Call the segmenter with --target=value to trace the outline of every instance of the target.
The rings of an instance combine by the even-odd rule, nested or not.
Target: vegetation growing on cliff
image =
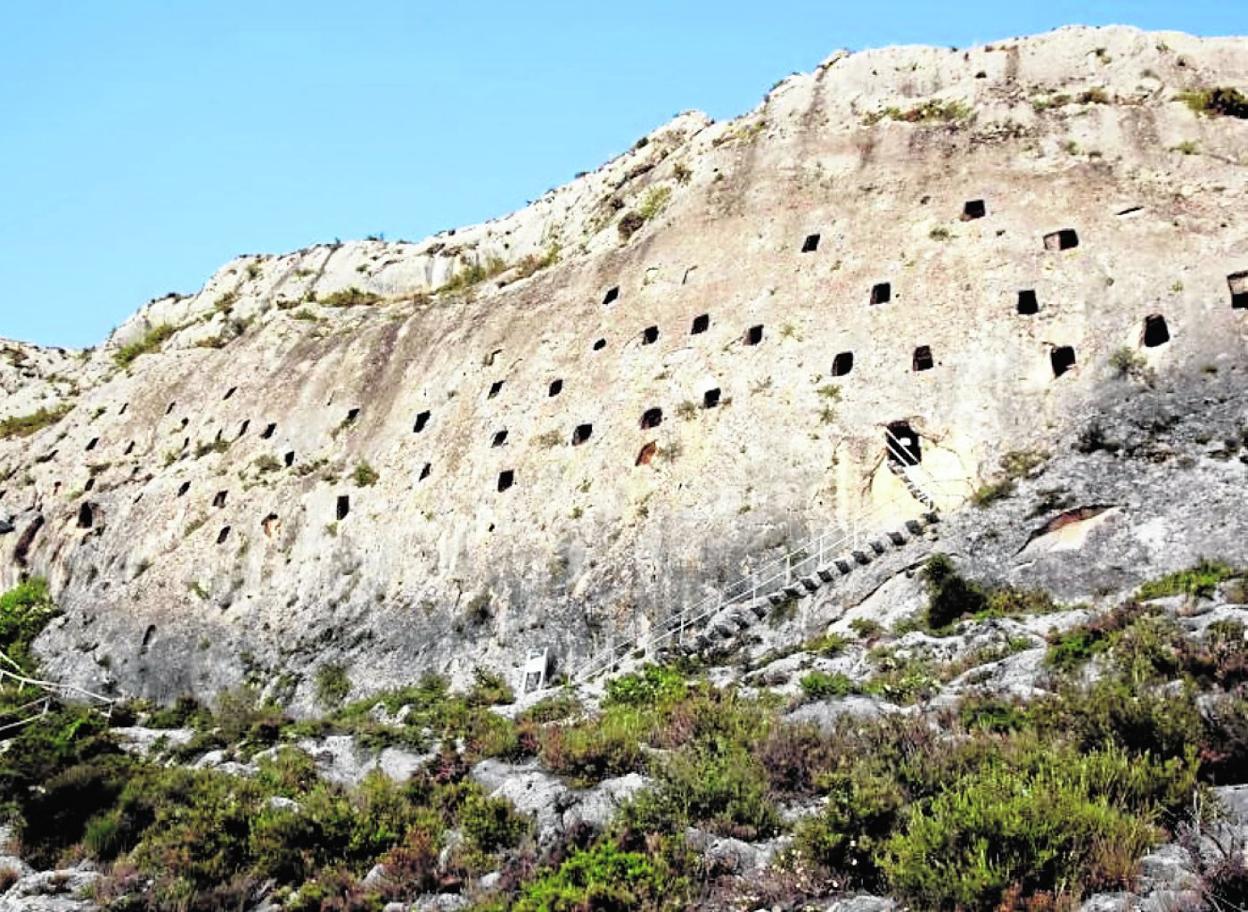
[[[1127,888],[1140,854],[1174,834],[1211,785],[1243,781],[1248,765],[1248,641],[1238,621],[1217,619],[1197,633],[1157,607],[1129,602],[1050,636],[1046,692],[1028,701],[968,690],[945,708],[814,725],[784,718],[794,701],[769,691],[715,686],[684,668],[650,666],[611,680],[599,707],[590,711],[569,694],[554,694],[511,719],[490,708],[514,699],[504,679],[482,668],[465,694],[436,677],[334,709],[322,720],[296,722],[249,690],[223,694],[214,713],[187,698],[164,710],[136,704],[119,708],[116,721],[194,729],[192,743],[162,754],[186,762],[214,747],[256,767],[250,775],[179,767],[122,753],[98,715],[65,707],[19,732],[0,756],[0,801],[20,831],[24,851],[37,865],[88,857],[105,868],[96,898],[113,909],[217,909],[254,903],[264,888],[286,908],[374,910],[430,892],[465,892],[476,911],[614,908],[681,910],[728,888],[686,834],[698,831],[757,842],[788,831],[795,839],[759,888],[767,901],[794,903],[846,889],[886,892],[917,908],[991,911],[1069,908],[1090,891]],[[578,787],[633,772],[651,779],[603,828],[570,828],[552,845],[538,846],[532,822],[471,778],[473,764],[490,757],[537,764]],[[929,622],[1016,617],[1055,610],[1047,595],[976,585],[943,556],[928,564]],[[296,740],[345,733],[369,749],[402,744],[431,754],[406,783],[371,774],[356,789],[326,783]],[[883,644],[868,654],[882,671],[868,682],[814,669],[801,677],[802,700],[839,700],[852,690],[919,704],[949,673]],[[21,656],[55,609],[37,580],[0,599],[0,645]],[[1201,594],[1234,572],[1213,561],[1151,584],[1160,591]],[[336,666],[315,682],[326,703],[341,703],[350,685]],[[837,660],[853,644],[837,636],[806,642],[807,656]],[[494,891],[480,890],[478,877],[500,871]],[[785,808],[821,808],[786,823]]]
[[[168,324],[160,324],[150,328],[141,339],[124,346],[114,353],[114,362],[118,367],[127,368],[139,357],[145,354],[156,352],[160,350],[164,342],[173,336],[178,328]]]
[[[8,417],[0,420],[0,439],[29,436],[60,421],[73,407],[68,404],[62,404],[52,408],[42,407],[33,413],[25,415]]]

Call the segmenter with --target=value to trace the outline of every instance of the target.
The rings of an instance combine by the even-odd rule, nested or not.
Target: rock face
[[[1248,270],[1244,193],[1248,121],[1196,114],[1178,96],[1186,90],[1248,83],[1248,40],[1077,28],[965,50],[912,47],[833,55],[813,73],[784,80],[755,111],[726,124],[685,113],[615,160],[502,219],[413,243],[357,242],[233,260],[196,293],[149,302],[99,349],[76,356],[6,342],[0,365],[0,420],[72,404],[57,424],[0,442],[1,583],[44,574],[66,615],[38,641],[48,672],[79,685],[163,699],[251,682],[307,708],[319,666],[345,665],[356,692],[406,681],[426,669],[463,677],[478,663],[514,673],[530,650],[545,649],[568,672],[612,637],[640,637],[665,616],[814,533],[869,517],[882,528],[925,511],[885,464],[884,428],[901,421],[916,435],[946,517],[989,477],[1005,452],[1066,449],[1097,414],[1149,434],[1149,408],[1188,422],[1211,410],[1228,430],[1243,425],[1246,302],[1235,275]],[[1194,469],[1142,444],[1070,454],[1064,467],[1078,500],[1026,519],[1034,529],[1067,508],[1118,507],[1095,528],[1032,543],[986,538],[976,516],[950,533],[985,550],[990,571],[1011,578],[1038,566],[1063,577],[1073,598],[1095,586],[1094,559],[1068,574],[1069,561],[1109,534],[1133,547],[1111,567],[1116,585],[1182,565],[1209,531],[1232,557],[1246,549],[1230,507],[1245,478],[1243,463],[1192,435]],[[844,610],[840,603],[802,610],[807,624]]]

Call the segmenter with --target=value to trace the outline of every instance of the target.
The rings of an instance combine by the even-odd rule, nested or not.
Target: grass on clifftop
[[[114,361],[118,367],[127,368],[140,356],[159,351],[166,340],[173,336],[177,328],[168,324],[160,324],[150,328],[142,338],[123,347],[114,353]]]
[[[0,419],[0,439],[30,436],[47,427],[54,425],[67,415],[72,408],[69,404],[63,403],[52,408],[43,407],[31,414]]]
[[[1214,88],[1181,93],[1178,97],[1188,105],[1193,111],[1214,115],[1228,116],[1248,120],[1248,97],[1236,88],[1226,87]]]

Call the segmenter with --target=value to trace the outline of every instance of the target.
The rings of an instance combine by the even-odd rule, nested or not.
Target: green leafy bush
[[[34,413],[18,416],[12,416],[0,419],[0,439],[5,439],[30,436],[45,428],[56,424],[70,412],[73,406],[66,404],[61,404],[50,409],[46,407],[41,407]]]
[[[1176,595],[1188,595],[1200,598],[1210,598],[1219,584],[1238,575],[1236,570],[1224,562],[1206,559],[1202,559],[1193,567],[1167,575],[1159,579],[1147,582],[1140,587],[1137,596],[1142,601]]]
[[[1183,774],[1179,761],[1160,764],[1110,749],[1084,754],[1041,747],[1011,762],[991,762],[951,783],[949,787],[910,810],[904,829],[889,836],[878,858],[892,888],[925,909],[995,910],[1011,888],[1020,888],[1024,896],[1042,892],[1078,896],[1084,889],[1114,889],[1129,885],[1136,858],[1158,839],[1156,796]]]
[[[828,673],[816,670],[803,675],[799,682],[803,691],[809,698],[819,700],[835,697],[842,697],[856,692],[859,688],[843,673]]]
[[[340,705],[350,691],[351,685],[348,675],[344,667],[338,664],[331,663],[320,666],[316,672],[315,685],[317,700],[323,706],[331,708]]]
[[[677,670],[665,666],[647,665],[638,672],[622,675],[607,682],[604,706],[619,705],[639,707],[656,707],[677,702],[687,694],[688,686],[684,676]]]
[[[589,849],[576,851],[554,871],[541,876],[523,888],[510,908],[512,912],[583,912],[587,910],[638,910],[644,912],[684,908],[685,886],[672,878],[662,861],[638,851],[622,851],[610,842],[603,842]]]
[[[372,292],[367,292],[354,286],[332,293],[318,301],[325,306],[338,308],[374,305],[382,300],[380,295]]]
[[[1199,113],[1227,116],[1243,119],[1248,118],[1248,97],[1236,88],[1228,87],[1218,87],[1209,89],[1181,93],[1179,97],[1193,110]]]
[[[114,361],[120,368],[128,368],[136,359],[142,355],[159,351],[165,341],[172,337],[176,331],[176,327],[166,324],[160,324],[149,329],[142,338],[119,349],[114,355]]]

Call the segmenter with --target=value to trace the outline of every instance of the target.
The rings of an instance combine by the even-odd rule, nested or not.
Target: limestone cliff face
[[[884,427],[903,420],[918,434],[943,507],[956,508],[1010,450],[1044,450],[1102,408],[1116,350],[1130,348],[1161,383],[1193,388],[1214,367],[1231,397],[1243,389],[1247,313],[1230,277],[1248,269],[1248,121],[1195,114],[1177,95],[1186,90],[1248,83],[1248,40],[1078,28],[966,50],[910,47],[831,56],[815,73],[786,79],[753,112],[727,124],[684,114],[612,162],[502,219],[413,243],[357,242],[233,260],[196,293],[149,302],[101,348],[77,357],[7,344],[0,365],[0,419],[65,401],[73,410],[50,428],[0,442],[0,512],[14,527],[1,538],[0,584],[31,572],[49,577],[66,615],[39,643],[50,670],[78,684],[161,698],[253,681],[307,706],[318,665],[345,663],[357,689],[376,689],[428,670],[515,669],[529,649],[549,647],[568,670],[611,635],[641,635],[671,610],[807,536],[870,510],[883,524],[921,511],[884,464]],[[121,368],[116,355],[165,326],[173,335]]]

